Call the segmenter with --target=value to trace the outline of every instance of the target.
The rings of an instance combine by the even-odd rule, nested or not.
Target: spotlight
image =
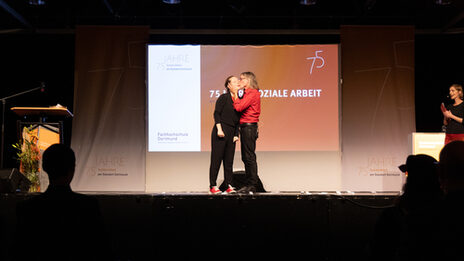
[[[434,0],[435,4],[441,6],[446,6],[451,4],[453,2],[450,0]]]
[[[300,3],[301,5],[310,6],[315,5],[317,2],[317,0],[301,0]]]
[[[162,3],[171,4],[180,4],[181,0],[161,0],[164,2]]]
[[[45,0],[30,0],[28,1],[29,5],[40,6],[45,5]]]

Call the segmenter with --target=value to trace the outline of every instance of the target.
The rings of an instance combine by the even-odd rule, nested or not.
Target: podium
[[[10,109],[22,119],[17,121],[18,140],[26,139],[30,140],[29,134],[24,132],[24,127],[28,128],[29,132],[37,138],[37,145],[40,151],[40,155],[51,145],[57,143],[64,143],[63,126],[63,120],[66,118],[72,118],[73,114],[65,107],[59,106],[54,106],[50,107],[14,107]],[[48,186],[48,177],[40,167],[39,180],[40,178],[40,187],[43,192]],[[39,162],[39,167],[41,163]]]
[[[445,137],[445,133],[441,132],[431,133],[418,133],[414,132],[412,135],[412,154],[416,155],[419,154],[425,154],[434,157],[437,161],[439,158],[439,154],[444,145]]]
[[[12,107],[11,110],[20,116],[26,116],[30,115],[32,116],[47,117],[51,116],[68,117],[73,117],[73,115],[66,107],[60,106],[53,106],[49,107]]]
[[[14,107],[10,109],[24,120],[17,120],[18,134],[18,140],[22,135],[21,133],[24,126],[42,127],[47,130],[57,133],[59,138],[58,142],[53,142],[56,143],[64,143],[63,128],[63,119],[73,117],[73,115],[66,107],[58,106],[54,106],[50,107]],[[52,135],[44,131],[44,137],[48,137]],[[53,120],[48,121],[49,117]]]

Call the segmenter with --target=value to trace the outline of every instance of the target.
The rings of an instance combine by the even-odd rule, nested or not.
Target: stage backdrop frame
[[[402,178],[397,166],[403,163],[409,151],[408,135],[415,131],[414,106],[414,28],[410,26],[342,26],[341,31],[341,68],[343,84],[341,88],[341,152],[327,153],[309,152],[304,155],[296,155],[291,152],[277,155],[269,152],[257,152],[260,176],[267,191],[330,191],[334,190],[367,191],[400,191],[402,184]],[[206,191],[208,186],[209,152],[190,153],[147,153],[146,132],[146,90],[144,82],[146,51],[149,35],[149,27],[106,26],[102,27],[85,26],[76,28],[75,99],[72,144],[78,159],[75,179],[72,184],[73,189],[87,191]],[[244,168],[237,152],[234,169],[239,170]],[[152,171],[157,164],[166,164],[165,168]],[[107,97],[122,99],[117,102],[108,102]],[[331,163],[314,166],[323,161]]]

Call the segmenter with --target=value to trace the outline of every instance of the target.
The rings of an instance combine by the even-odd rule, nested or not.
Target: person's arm
[[[238,124],[235,128],[234,133],[233,142],[235,142],[239,140],[239,126]]]
[[[225,133],[223,131],[221,123],[217,123],[216,125],[217,129],[217,136],[223,138],[221,137],[225,137]]]
[[[459,123],[463,123],[463,119],[452,114],[451,111],[447,110],[449,111],[447,111],[444,113],[445,117],[445,121],[446,119],[447,118],[452,119],[458,122]]]
[[[234,133],[233,142],[235,142],[239,140],[239,125],[236,125],[235,128]],[[238,97],[237,90],[233,91],[231,91],[232,103],[233,104],[236,99],[237,101]]]
[[[225,100],[222,98],[225,97],[221,95],[216,102],[214,114],[214,118],[217,129],[217,133],[218,137],[224,137],[225,135],[222,129],[221,121],[221,117],[225,104]]]
[[[238,99],[234,100],[233,106],[237,112],[241,112],[248,108],[253,102],[255,99],[256,95],[259,95],[259,92],[248,92],[250,93],[246,93],[242,99]]]
[[[232,91],[230,93],[233,101],[235,101],[238,97],[237,92],[235,91],[236,92]]]

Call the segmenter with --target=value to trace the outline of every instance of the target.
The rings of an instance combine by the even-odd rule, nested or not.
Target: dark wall
[[[16,167],[17,163],[14,158],[15,152],[11,145],[17,141],[17,132],[16,121],[18,117],[11,112],[10,108],[16,106],[50,106],[59,103],[73,111],[74,65],[74,34],[2,34],[0,38],[1,57],[0,64],[3,69],[0,85],[0,98],[40,86],[40,82],[44,82],[47,87],[44,93],[38,91],[7,100],[5,114],[6,133],[5,144],[5,167]],[[441,130],[442,116],[438,106],[442,102],[450,102],[446,97],[449,86],[453,83],[464,84],[462,73],[464,62],[464,34],[457,35],[417,35],[415,41],[416,126],[418,132],[435,132]],[[315,44],[340,43],[339,35],[150,35],[150,42],[164,44],[255,44],[259,45],[268,44]],[[65,143],[70,144],[72,122],[68,119],[65,123]]]
[[[19,106],[41,106],[46,107],[58,104],[66,106],[72,111],[73,102],[74,80],[74,34],[51,35],[45,34],[41,35],[21,34],[4,34],[0,36],[0,47],[1,53],[0,65],[2,69],[0,88],[0,98],[6,97],[21,92],[40,86],[40,82],[44,82],[46,87],[44,93],[39,90],[6,100],[5,121],[5,148],[4,167],[15,167],[18,165],[15,159],[15,150],[12,148],[12,144],[17,142],[17,129],[16,122],[19,118],[9,108]],[[66,119],[64,126],[64,134],[65,142],[69,144],[71,131],[71,121]]]
[[[418,132],[430,132],[441,131],[442,122],[443,117],[439,107],[441,102],[448,103],[453,102],[447,97],[449,86],[454,83],[458,83],[464,86],[464,34],[456,35],[420,35],[416,36],[415,60],[415,83],[416,97],[415,101],[416,113],[416,127]]]

